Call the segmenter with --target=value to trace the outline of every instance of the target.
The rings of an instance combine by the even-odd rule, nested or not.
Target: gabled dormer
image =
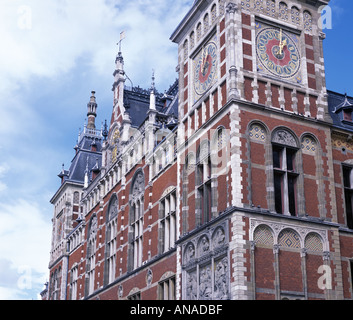
[[[328,91],[328,97],[330,113],[333,120],[333,124],[336,126],[341,127],[348,129],[353,129],[353,98],[348,96],[347,94],[340,94],[332,91]]]
[[[342,122],[348,122],[348,124],[352,124],[353,126],[352,119],[352,115],[353,105],[348,99],[347,94],[345,94],[345,98],[343,102],[341,104],[337,106],[334,112],[339,115]]]

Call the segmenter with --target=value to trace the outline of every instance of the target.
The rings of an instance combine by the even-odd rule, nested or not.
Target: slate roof
[[[349,109],[353,109],[353,97],[350,97],[344,94],[336,93],[338,92],[330,91],[328,89],[328,102],[329,112],[331,117],[333,121],[334,126],[353,131],[353,122],[345,121],[343,120],[342,113],[343,110],[348,108]]]
[[[78,143],[75,147],[76,153],[71,163],[69,170],[62,170],[60,174],[58,175],[60,178],[64,177],[64,181],[79,183],[84,183],[85,172],[88,168],[90,178],[92,175],[92,170],[96,167],[98,162],[98,168],[101,168],[102,162],[102,137],[98,131],[85,129],[80,135],[80,139]],[[92,146],[94,146],[96,151],[92,151]]]
[[[132,127],[139,128],[145,121],[148,115],[149,108],[150,104],[150,90],[146,90],[139,87],[135,87],[131,88],[125,87],[124,92],[124,106],[130,117]],[[156,100],[156,108],[159,116],[171,116],[178,117],[178,83],[177,81],[163,94],[155,92]]]

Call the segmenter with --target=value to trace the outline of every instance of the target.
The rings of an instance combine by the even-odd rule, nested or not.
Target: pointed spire
[[[91,95],[89,103],[87,105],[87,113],[88,121],[87,128],[90,129],[95,129],[95,119],[97,115],[96,113],[97,109],[96,97],[95,96],[95,91],[92,91],[91,94],[93,95]]]

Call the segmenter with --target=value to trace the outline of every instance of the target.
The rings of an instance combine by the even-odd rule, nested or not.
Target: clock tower
[[[330,126],[332,122],[328,110],[322,42],[325,37],[317,22],[320,18],[320,6],[327,5],[329,1],[275,0],[197,0],[170,38],[179,45],[179,88],[178,175],[180,222],[180,248],[178,252],[181,263],[179,296],[184,299],[201,298],[226,299],[307,299],[311,297],[329,298],[333,291],[317,288],[309,282],[317,278],[319,263],[307,264],[313,255],[322,256],[321,264],[329,264],[329,232],[326,223],[337,221],[337,214],[330,204],[334,201],[334,182],[330,160]],[[292,264],[296,265],[297,274],[290,273]],[[311,239],[318,245],[314,248],[309,245]],[[340,262],[332,261],[333,266],[339,268]],[[216,284],[223,278],[221,288]],[[263,270],[269,270],[269,274],[264,275]]]

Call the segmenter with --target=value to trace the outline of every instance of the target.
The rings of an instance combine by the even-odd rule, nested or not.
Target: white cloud
[[[25,7],[22,1],[16,0],[2,0],[0,4],[0,35],[3,48],[0,53],[0,67],[3,87],[11,90],[18,86],[18,81],[27,82],[32,76],[49,77],[57,77],[60,73],[67,72],[77,64],[79,59],[91,57],[92,65],[97,72],[112,73],[114,58],[117,50],[116,43],[119,39],[119,34],[123,29],[127,29],[127,39],[123,45],[128,52],[126,58],[131,69],[143,70],[160,67],[161,74],[165,71],[164,67],[172,65],[172,70],[166,74],[175,73],[175,67],[177,63],[177,55],[171,56],[171,48],[176,54],[176,46],[170,43],[169,36],[189,6],[191,1],[183,1],[173,2],[172,6],[170,1],[127,1],[81,0],[70,1],[66,0],[47,1],[37,0],[26,1]]]
[[[0,250],[1,254],[0,259],[0,270],[7,272],[0,272],[0,295],[11,294],[7,299],[12,299],[14,295],[24,297],[32,290],[36,287],[38,292],[47,278],[48,270],[47,270],[50,246],[50,236],[51,228],[50,219],[46,218],[38,204],[34,203],[30,203],[24,200],[18,199],[16,203],[0,204]]]
[[[177,46],[168,39],[183,16],[192,4],[192,0],[167,1],[163,0],[26,0],[0,0],[0,37],[1,41],[0,60],[0,94],[2,101],[0,105],[1,122],[0,129],[0,255],[0,268],[6,266],[8,272],[0,273],[0,299],[27,297],[33,288],[41,289],[46,277],[50,250],[52,213],[49,202],[51,195],[59,185],[56,175],[63,160],[63,149],[72,157],[76,136],[72,136],[66,122],[57,121],[59,116],[71,120],[77,114],[84,116],[86,99],[79,107],[72,103],[67,106],[71,99],[66,92],[59,92],[59,88],[70,88],[70,94],[82,91],[89,93],[93,86],[111,81],[103,94],[112,95],[110,86],[113,82],[114,60],[118,51],[117,44],[121,30],[126,30],[126,38],[122,45],[126,72],[136,85],[149,87],[153,68],[156,72],[156,81],[159,92],[166,89],[176,80]],[[26,266],[31,274],[32,289],[24,290],[18,287],[18,279],[26,273],[20,272]],[[12,275],[12,283],[1,281],[10,271]],[[100,111],[104,108],[110,112],[110,106],[99,105]],[[80,77],[70,74],[79,71]],[[84,79],[76,83],[77,78]],[[77,129],[83,123],[77,123]],[[65,113],[70,108],[70,115]]]

